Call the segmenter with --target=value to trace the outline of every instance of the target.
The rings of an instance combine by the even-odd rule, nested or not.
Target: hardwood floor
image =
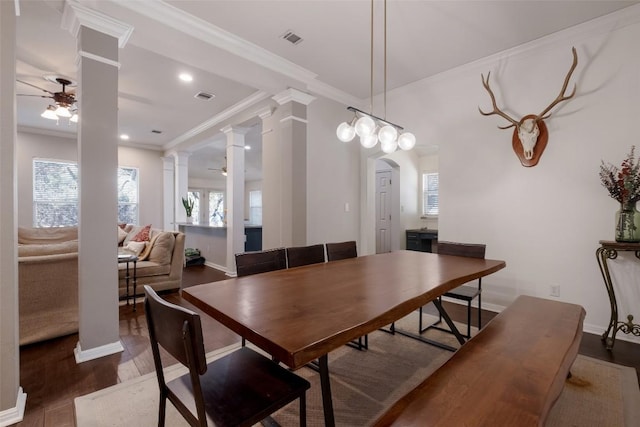
[[[50,427],[60,427],[75,426],[73,402],[75,398],[154,371],[143,307],[138,298],[137,311],[133,311],[131,305],[120,305],[120,336],[124,352],[76,365],[73,351],[78,341],[76,334],[22,347],[20,351],[20,365],[21,385],[28,396],[24,420],[17,426]],[[597,335],[584,334],[579,353],[596,358],[633,367],[640,373],[640,345],[618,340],[612,353],[606,350]],[[239,337],[209,317],[203,314],[202,318],[206,352],[240,341]],[[193,266],[185,269],[183,275],[183,287],[225,279],[225,274],[205,266]],[[446,309],[454,320],[466,321],[466,306],[445,303]],[[163,296],[169,301],[195,309],[175,292]],[[483,311],[483,324],[496,315],[492,312]],[[163,354],[163,360],[171,364],[170,356]],[[472,319],[478,318],[474,312]]]

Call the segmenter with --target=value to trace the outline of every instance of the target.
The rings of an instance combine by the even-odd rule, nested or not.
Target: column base
[[[12,408],[7,409],[0,412],[0,427],[10,426],[22,421],[24,417],[24,410],[25,412],[27,394],[23,392],[22,387],[19,387],[18,390],[16,402],[16,406]]]
[[[79,341],[74,351],[75,359],[77,364],[106,356],[120,352],[124,351],[124,348],[119,340],[116,342],[97,347],[86,350],[82,350]]]

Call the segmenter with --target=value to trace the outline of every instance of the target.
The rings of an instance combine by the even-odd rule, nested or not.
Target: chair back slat
[[[287,261],[289,268],[301,266],[318,263],[325,263],[324,245],[322,244],[300,247],[291,247],[286,249]]]
[[[152,348],[160,346],[185,366],[189,367],[193,360],[196,371],[201,375],[206,372],[206,362],[200,317],[197,313],[180,306],[169,303],[160,298],[150,286],[145,285],[145,313],[147,320]],[[190,342],[190,346],[185,346],[185,341]],[[183,334],[189,334],[188,338]]]
[[[327,261],[333,261],[357,257],[357,249],[355,241],[345,241],[347,242],[333,243],[326,243]]]
[[[443,255],[449,255],[485,259],[486,244],[477,244],[463,243],[444,241],[438,241],[437,246],[437,253]]]
[[[286,269],[286,256],[284,247],[277,249],[255,252],[248,252],[237,254],[235,256],[237,276],[240,277],[255,274],[282,269]]]

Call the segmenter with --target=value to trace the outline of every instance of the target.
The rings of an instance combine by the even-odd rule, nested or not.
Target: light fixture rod
[[[373,113],[373,96],[374,88],[373,84],[374,76],[374,34],[373,30],[374,24],[374,0],[371,0],[370,33],[370,113]]]
[[[357,114],[358,113],[368,116],[374,119],[392,126],[399,130],[404,130],[404,128],[400,126],[381,118],[369,113],[363,111],[357,108],[350,106],[346,109]]]

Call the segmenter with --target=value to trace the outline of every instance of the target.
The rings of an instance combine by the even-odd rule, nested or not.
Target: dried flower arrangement
[[[602,184],[609,192],[610,196],[622,204],[622,205],[633,204],[640,200],[640,162],[637,162],[635,156],[635,146],[632,146],[627,158],[622,161],[620,168],[611,164],[605,164],[603,160],[600,167],[600,176]]]

